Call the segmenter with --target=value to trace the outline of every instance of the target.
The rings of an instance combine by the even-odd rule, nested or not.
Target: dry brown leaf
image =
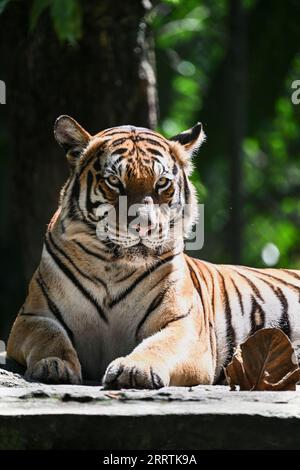
[[[279,328],[266,328],[258,331],[250,337],[236,349],[231,362],[228,365],[225,370],[226,379],[232,390],[239,386],[240,390],[273,391],[296,390],[296,384],[300,379],[300,371],[292,344],[287,336]]]

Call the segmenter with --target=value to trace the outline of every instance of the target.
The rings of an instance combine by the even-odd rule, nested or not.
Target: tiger
[[[219,265],[187,256],[184,243],[197,221],[197,194],[190,177],[193,169],[193,155],[198,152],[206,137],[201,122],[169,139],[154,130],[128,125],[109,128],[94,135],[89,134],[74,118],[64,115],[55,120],[54,135],[59,145],[64,149],[70,170],[68,179],[61,191],[58,209],[47,227],[40,263],[31,280],[27,297],[11,329],[6,354],[24,367],[26,380],[39,382],[80,384],[90,381],[103,385],[104,389],[157,389],[167,386],[190,386],[216,384],[223,380],[223,372],[238,345],[259,329],[270,326],[281,328],[292,341],[300,339],[300,271],[288,269],[255,268],[231,265]],[[129,207],[136,204],[138,217],[109,218],[113,211],[120,217],[120,200],[125,197]],[[177,220],[183,220],[182,230],[175,233],[171,228]]]

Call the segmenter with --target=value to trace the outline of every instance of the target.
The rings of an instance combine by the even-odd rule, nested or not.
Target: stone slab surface
[[[230,392],[227,386],[199,386],[191,388],[168,387],[155,391],[135,390],[107,391],[98,386],[47,385],[27,382],[20,375],[0,368],[0,449],[162,449],[168,450],[181,449],[300,449],[300,388],[295,392]]]

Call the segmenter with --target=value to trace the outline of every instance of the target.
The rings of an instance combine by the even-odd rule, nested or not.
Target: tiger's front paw
[[[169,385],[170,379],[169,373],[163,366],[151,365],[145,361],[137,360],[128,356],[126,357],[122,357],[115,360],[108,366],[103,379],[103,385],[105,389],[137,388],[140,389],[158,389]]]
[[[25,379],[51,384],[81,384],[82,382],[81,371],[74,370],[74,367],[68,362],[57,357],[49,357],[39,361],[33,365],[28,368],[25,374]]]

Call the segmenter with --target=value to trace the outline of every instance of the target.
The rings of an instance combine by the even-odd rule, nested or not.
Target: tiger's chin
[[[113,259],[136,265],[140,265],[151,264],[155,261],[165,253],[175,250],[177,243],[167,240],[163,240],[159,243],[155,244],[149,243],[145,240],[141,239],[139,242],[134,245],[128,246],[124,246],[110,242],[110,247],[112,251],[113,255]]]
[[[144,244],[142,240],[134,245],[126,247],[127,246],[117,245],[113,251],[114,259],[123,259],[127,262],[131,262],[135,263],[139,262],[144,262],[150,258],[156,257],[163,253],[163,249],[162,245],[158,246],[148,246]]]
[[[123,249],[123,258],[128,262],[130,262],[134,264],[144,263],[155,255],[156,249],[150,248],[145,245],[140,241],[139,243],[133,246],[126,248]]]

